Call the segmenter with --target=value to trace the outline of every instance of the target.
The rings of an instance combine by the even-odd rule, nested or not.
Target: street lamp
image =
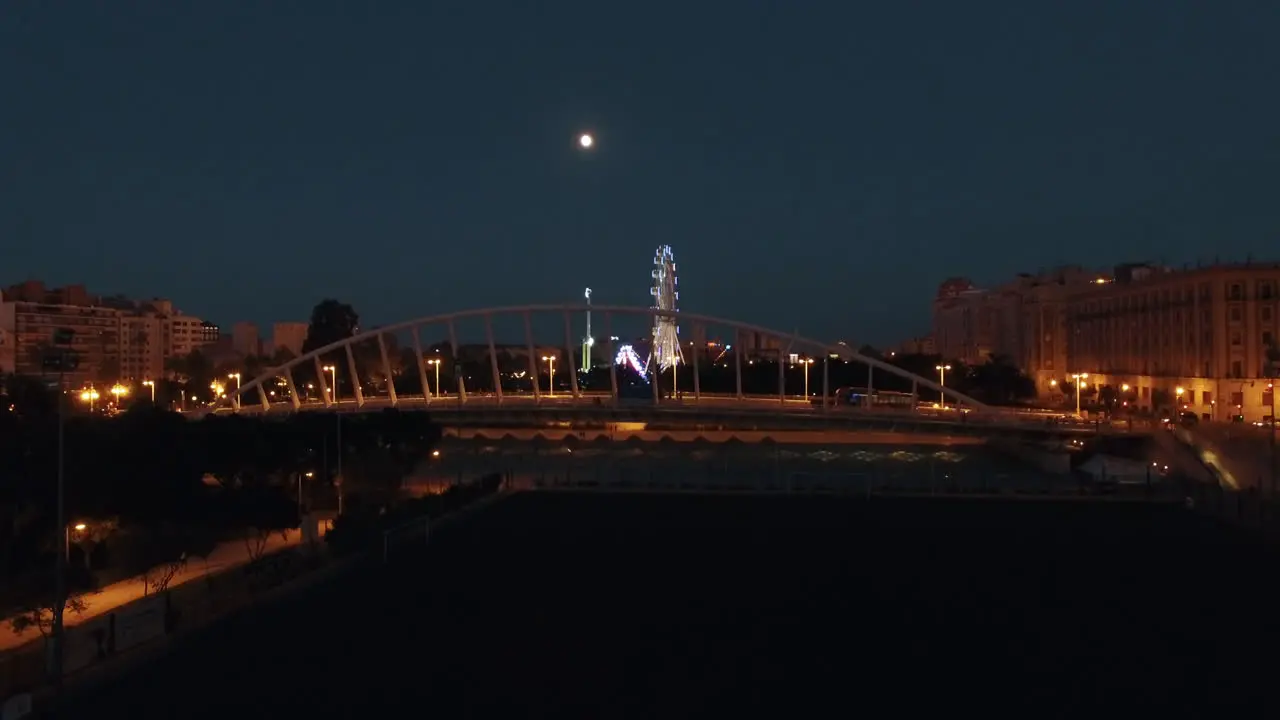
[[[800,361],[804,368],[804,394],[807,400],[809,396],[809,371],[810,367],[814,362],[814,358],[807,358]]]
[[[440,370],[441,358],[434,358],[436,359],[426,360],[427,364],[434,366],[435,384],[434,396],[439,397],[441,393],[440,382]]]
[[[337,403],[338,401],[338,391],[336,377],[336,365],[324,365],[322,371],[331,373],[332,382],[330,390],[330,395],[332,402]]]
[[[237,392],[241,389],[241,373],[237,372],[228,374],[228,379],[234,379],[236,382],[236,388]]]
[[[1075,383],[1076,416],[1079,417],[1081,414],[1080,397],[1081,391],[1085,386],[1085,381],[1089,377],[1088,373],[1071,374],[1071,376]]]
[[[93,387],[85,390],[80,393],[80,399],[84,402],[88,403],[90,407],[90,411],[93,412],[95,403],[100,397],[98,392]]]
[[[935,369],[939,371],[940,377],[939,386],[940,384],[940,407],[945,410],[945,391],[941,388],[945,388],[945,373],[952,368],[948,363],[935,366]],[[870,388],[868,388],[868,392],[870,392]]]
[[[1178,386],[1175,390],[1177,410],[1181,411],[1183,403],[1182,401],[1185,393],[1185,388]]]
[[[121,384],[117,383],[110,390],[110,392],[113,396],[116,404],[119,405],[120,400],[129,394],[129,389]]]
[[[154,381],[148,380],[142,381],[142,385],[150,389],[151,402],[154,406],[155,402],[155,385]]]
[[[541,359],[549,363],[549,380],[548,397],[554,397],[554,370],[555,356],[543,356]]]

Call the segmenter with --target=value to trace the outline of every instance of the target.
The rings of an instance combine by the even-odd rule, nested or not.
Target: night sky
[[[1055,264],[1277,258],[1280,161],[1280,2],[1166,0],[787,2],[732,0],[660,3],[168,0],[2,0],[0,21],[0,282],[86,283],[93,292],[170,297],[185,311],[219,322],[303,320],[322,296],[353,303],[367,323],[386,323],[455,309],[537,302],[576,302],[588,284],[599,303],[645,306],[654,247],[672,244],[680,270],[681,308],[821,337],[885,343],[926,331],[935,286],[946,276],[966,275],[986,284]],[[585,129],[598,135],[594,154],[579,153],[574,138]]]

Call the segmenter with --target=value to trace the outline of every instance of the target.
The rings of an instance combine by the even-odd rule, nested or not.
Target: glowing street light
[[[151,398],[151,402],[154,406],[155,400],[155,382],[150,380],[146,380],[142,382],[142,386],[149,387],[150,391]]]
[[[101,395],[93,388],[84,389],[80,394],[81,401],[89,403],[91,413],[94,409],[94,405]]]
[[[804,394],[807,400],[809,396],[809,373],[810,367],[814,362],[814,358],[807,358],[800,361],[800,362],[804,367]]]
[[[1080,399],[1081,391],[1085,386],[1085,381],[1089,377],[1088,373],[1080,373],[1071,375],[1071,377],[1075,382],[1076,415],[1078,418],[1081,414]]]
[[[548,397],[554,397],[554,384],[555,356],[543,356],[541,359],[549,363],[549,382]]]
[[[225,395],[225,386],[219,382],[215,381],[210,384],[210,388],[213,392],[213,398],[214,400]],[[193,399],[194,401],[194,394]]]
[[[435,379],[435,383],[433,395],[438,398],[441,394],[440,379],[440,372],[441,358],[426,360],[426,364],[434,366]]]
[[[940,377],[939,384],[941,388],[945,388],[945,372],[952,369],[949,364],[941,364],[935,366],[935,369],[939,371]],[[940,389],[940,407],[945,410],[945,390]],[[870,388],[868,388],[868,392],[870,392]]]
[[[338,391],[336,379],[336,366],[332,365],[324,365],[322,371],[331,373],[332,382],[331,386],[330,395],[332,402],[337,403],[338,401]]]
[[[234,379],[236,382],[236,388],[237,392],[241,389],[241,373],[237,372],[235,373],[231,373],[227,375],[228,379]]]
[[[110,393],[112,394],[117,405],[118,405],[121,399],[129,395],[129,389],[124,385],[117,383],[110,389]]]

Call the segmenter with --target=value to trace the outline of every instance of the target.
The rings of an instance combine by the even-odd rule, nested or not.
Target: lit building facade
[[[286,348],[292,355],[297,356],[302,355],[302,347],[306,339],[309,327],[308,323],[302,322],[280,322],[274,324],[272,341],[273,351],[277,352]]]
[[[1280,311],[1280,264],[1251,263],[1172,271],[1142,266],[1121,266],[1113,276],[1071,296],[1068,311],[1068,374],[1089,373],[1087,384],[1096,387],[1131,388],[1124,396],[1139,407],[1157,410],[1175,407],[1215,420],[1241,419],[1251,422],[1271,417],[1277,316]]]
[[[71,330],[71,349],[78,358],[78,368],[60,374],[66,386],[101,385],[162,377],[167,358],[188,353],[202,343],[201,320],[177,312],[167,300],[153,300],[139,303],[122,297],[101,298],[89,295],[82,285],[49,289],[37,280],[6,288],[0,303],[0,336],[7,340],[6,347],[0,347],[0,369],[33,376],[50,376],[52,372],[44,367],[43,358],[55,345],[55,333],[60,330]]]

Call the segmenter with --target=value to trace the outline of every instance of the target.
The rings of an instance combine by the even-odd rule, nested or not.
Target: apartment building
[[[1071,297],[1068,313],[1068,353],[1073,373],[1089,373],[1089,385],[1130,386],[1133,400],[1141,407],[1159,408],[1176,406],[1219,421],[1239,417],[1249,422],[1272,416],[1272,381],[1277,369],[1277,315],[1280,311],[1280,263],[1247,263],[1175,271],[1147,266],[1120,266],[1113,277]]]
[[[167,358],[188,353],[203,342],[201,321],[175,310],[168,300],[135,301],[118,296],[104,298],[91,295],[80,285],[49,289],[37,280],[6,288],[0,296],[0,338],[8,338],[7,347],[0,347],[0,369],[21,374],[49,376],[42,358],[56,345],[55,332],[70,330],[71,347],[80,362],[77,368],[59,375],[68,387],[162,377]]]
[[[282,349],[286,349],[295,356],[302,355],[302,348],[307,336],[309,324],[304,322],[278,322],[273,325],[272,349],[276,352]]]
[[[1277,370],[1277,315],[1280,311],[1280,264],[1248,263],[1176,270],[1144,264],[1125,264],[1108,271],[1091,271],[1078,267],[1066,267],[1034,275],[1023,275],[995,290],[978,290],[965,280],[945,281],[935,301],[935,335],[942,356],[971,363],[992,352],[1008,355],[1034,379],[1041,397],[1054,398],[1074,376],[1087,374],[1086,387],[1094,392],[1109,386],[1135,407],[1156,410],[1176,406],[1211,419],[1256,421],[1271,416],[1272,380]]]

